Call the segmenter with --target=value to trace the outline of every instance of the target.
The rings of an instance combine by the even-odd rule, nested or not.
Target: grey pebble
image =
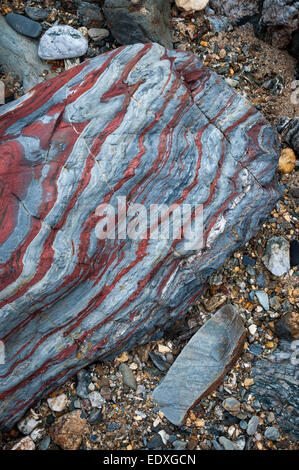
[[[126,364],[122,363],[121,363],[119,367],[119,371],[120,371],[122,376],[123,382],[126,385],[130,388],[136,391],[137,389],[137,384],[136,379],[131,369]]]
[[[39,446],[40,448],[40,450],[47,450],[50,444],[51,440],[49,436],[46,436],[41,442]]]
[[[259,418],[258,416],[254,416],[249,420],[247,428],[247,434],[250,435],[250,436],[255,434],[257,430],[259,423]]]
[[[175,450],[184,450],[186,448],[187,444],[188,443],[183,441],[177,440],[175,440],[172,444]]]
[[[25,12],[30,19],[37,21],[42,21],[46,19],[49,15],[49,11],[46,10],[41,8],[26,6],[25,8]]]
[[[39,37],[42,31],[42,28],[40,24],[22,15],[17,14],[13,13],[8,13],[5,18],[7,22],[14,30],[23,35],[28,37],[35,38]]]
[[[260,304],[266,312],[267,311],[269,310],[269,298],[267,293],[263,291],[255,291],[255,295],[258,300]]]
[[[221,436],[219,439],[219,443],[223,446],[225,450],[236,450],[236,448],[233,442],[226,438],[227,437]]]
[[[271,440],[275,441],[279,439],[280,438],[280,434],[279,430],[275,427],[272,426],[267,429],[264,434],[265,438]]]

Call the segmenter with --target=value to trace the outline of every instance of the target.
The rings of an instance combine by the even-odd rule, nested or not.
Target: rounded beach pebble
[[[45,60],[54,60],[80,57],[86,53],[88,46],[88,42],[81,32],[67,25],[57,25],[59,26],[54,26],[47,30],[45,34],[41,38],[38,50],[39,57]]]

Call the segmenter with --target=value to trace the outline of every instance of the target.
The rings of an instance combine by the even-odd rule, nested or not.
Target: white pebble
[[[25,435],[29,435],[40,423],[40,421],[38,421],[32,417],[30,416],[28,417],[26,417],[20,421],[17,425],[18,428],[21,433]]]
[[[44,437],[45,433],[45,429],[41,428],[35,428],[30,435],[30,438],[35,442],[39,441],[40,440]]]
[[[257,326],[254,324],[253,324],[249,326],[249,330],[250,334],[254,336],[257,330]]]
[[[48,398],[47,401],[49,407],[52,411],[59,412],[63,411],[66,407],[68,400],[67,395],[63,393],[53,398]]]
[[[35,450],[35,444],[29,436],[23,438],[15,444],[12,448],[12,450]]]
[[[106,401],[99,392],[96,391],[89,393],[88,397],[91,403],[92,407],[97,408],[101,408],[104,403],[106,403]]]

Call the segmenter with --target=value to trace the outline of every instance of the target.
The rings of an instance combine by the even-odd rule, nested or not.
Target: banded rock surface
[[[5,363],[0,365],[0,427],[7,430],[37,401],[89,363],[110,358],[133,345],[162,337],[164,329],[185,313],[203,291],[207,277],[223,264],[226,258],[253,236],[280,196],[276,175],[280,148],[276,133],[255,108],[190,53],[166,49],[158,44],[149,43],[123,47],[89,60],[37,86],[21,98],[0,108],[0,191],[1,195],[0,250],[0,338],[5,347]],[[152,204],[203,205],[203,250],[186,249],[185,240],[160,239],[98,238],[96,233],[100,218],[96,209],[103,202],[112,205],[117,213],[119,196],[126,197],[128,205],[142,204],[148,212]],[[136,214],[128,209],[128,229],[134,226]],[[163,217],[158,224],[164,229]]]

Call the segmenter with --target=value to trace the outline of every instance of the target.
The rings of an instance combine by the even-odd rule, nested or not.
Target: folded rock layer
[[[36,87],[19,99],[0,108],[0,338],[5,350],[5,361],[0,366],[0,427],[7,429],[34,403],[92,361],[108,359],[133,345],[161,337],[165,328],[182,316],[203,291],[206,278],[220,267],[228,256],[253,236],[280,196],[275,174],[280,150],[276,134],[258,111],[190,53],[167,50],[159,45],[150,43],[123,47],[89,60]],[[187,250],[185,240],[119,237],[98,239],[97,228],[102,219],[96,209],[103,203],[110,204],[118,216],[119,197],[126,198],[128,212],[127,228],[134,226],[136,215],[131,209],[137,202],[148,211],[153,204],[203,206],[203,249]],[[157,224],[164,229],[164,219],[160,218]]]

